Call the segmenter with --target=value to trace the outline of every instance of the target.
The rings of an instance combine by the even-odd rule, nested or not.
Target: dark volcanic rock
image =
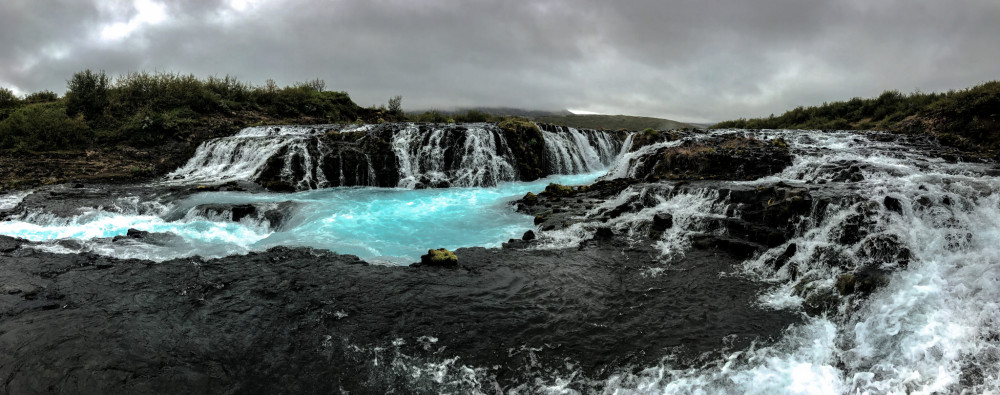
[[[228,204],[214,203],[195,206],[192,210],[201,216],[215,220],[225,219],[235,222],[239,222],[245,219],[250,219],[258,222],[266,220],[272,230],[281,230],[298,208],[300,203],[291,201],[274,203],[266,202],[258,203],[236,204]],[[169,221],[177,220],[187,213],[181,212],[173,212],[165,218]]]
[[[727,135],[710,139],[685,141],[678,146],[662,148],[650,154],[647,159],[637,164],[636,177],[646,181],[669,180],[692,180],[704,179],[727,180],[746,180],[755,179],[779,172],[792,163],[787,144],[782,140],[761,140],[734,135]]]
[[[8,236],[0,235],[0,253],[6,253],[11,252],[15,250],[20,246],[20,242],[16,239]]]
[[[673,227],[673,216],[668,213],[654,215],[652,223],[652,230],[661,232]]]
[[[420,267],[369,266],[354,257],[303,249],[277,248],[266,252],[206,261],[190,259],[153,263],[85,255],[57,255],[24,248],[0,255],[0,276],[4,281],[0,312],[0,378],[6,393],[331,393],[442,392],[433,382],[415,382],[405,367],[458,357],[461,364],[482,369],[504,391],[532,382],[532,365],[561,370],[568,361],[577,363],[584,376],[601,378],[627,366],[650,366],[672,350],[680,352],[682,363],[726,344],[742,348],[755,339],[765,341],[797,318],[791,313],[757,309],[753,302],[761,286],[739,278],[717,276],[738,262],[709,252],[691,251],[669,276],[647,276],[650,250],[629,248],[615,241],[601,241],[580,250],[538,251],[472,248],[455,251],[464,263],[451,271]],[[428,338],[437,339],[432,347],[425,347]]]

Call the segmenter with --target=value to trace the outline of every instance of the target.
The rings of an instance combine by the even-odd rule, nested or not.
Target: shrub
[[[432,110],[433,111],[428,111],[418,115],[411,119],[416,122],[437,123],[446,123],[450,119],[438,111]]]
[[[23,107],[16,111],[8,118],[0,123],[0,143],[6,148],[37,151],[78,148],[88,145],[93,135],[81,116],[70,118],[66,113],[66,108],[60,103],[42,103]]]
[[[53,102],[58,100],[58,95],[52,91],[46,90],[41,91],[32,93],[25,97],[24,102],[29,104]]]
[[[128,119],[121,129],[121,135],[134,145],[147,146],[163,142],[171,138],[180,137],[188,133],[196,122],[197,114],[192,110],[185,107],[164,112],[145,110],[138,112]]]
[[[18,98],[13,92],[12,90],[6,88],[0,87],[0,109],[5,108],[9,108],[18,106],[20,104],[20,100]]]

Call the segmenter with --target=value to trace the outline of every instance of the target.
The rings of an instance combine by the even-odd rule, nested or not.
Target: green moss
[[[421,257],[421,263],[428,265],[435,265],[448,266],[457,265],[458,261],[457,255],[453,252],[442,247],[441,249],[434,249],[428,250],[428,254]]]
[[[544,193],[552,196],[559,197],[563,197],[573,195],[574,191],[572,187],[553,183],[550,183],[545,189]]]
[[[497,123],[498,127],[504,130],[510,131],[527,130],[539,131],[538,126],[533,122],[525,118],[509,117]]]

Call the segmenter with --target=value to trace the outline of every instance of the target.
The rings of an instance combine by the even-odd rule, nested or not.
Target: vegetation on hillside
[[[489,110],[470,109],[462,111],[444,111],[432,110],[421,113],[408,113],[406,119],[413,122],[444,123],[487,122],[501,122],[508,119],[516,119],[579,128],[613,130],[625,129],[630,130],[639,130],[648,129],[665,130],[689,128],[694,127],[691,125],[666,119],[621,115],[585,115],[542,113],[527,115],[520,115],[532,113],[525,110],[514,110],[509,114],[502,113],[497,109]]]
[[[858,98],[811,107],[798,107],[779,116],[772,115],[767,118],[741,119],[717,123],[714,128],[784,129],[863,130],[884,130],[909,133],[929,133],[939,137],[943,143],[970,150],[1000,148],[1000,81],[993,81],[970,88],[939,93],[920,93],[903,94],[897,91],[886,91],[876,98],[866,99]]]
[[[125,74],[113,79],[104,73],[87,70],[74,74],[67,82],[67,94],[62,98],[50,91],[35,92],[20,99],[8,89],[0,88],[0,148],[21,151],[45,151],[87,148],[94,145],[147,147],[170,141],[191,141],[206,138],[213,134],[230,132],[249,123],[275,123],[298,122],[325,123],[388,120],[401,120],[400,96],[389,100],[390,108],[363,108],[354,103],[345,92],[326,91],[324,82],[318,79],[280,88],[271,79],[263,86],[255,86],[231,77],[199,79],[192,75],[141,72]],[[204,130],[220,124],[232,126],[226,130]]]
[[[622,115],[552,115],[534,117],[534,121],[579,128],[615,130],[621,129],[636,130],[652,129],[661,130],[668,130],[675,129],[692,128],[692,125],[687,124],[671,120],[658,118]]]

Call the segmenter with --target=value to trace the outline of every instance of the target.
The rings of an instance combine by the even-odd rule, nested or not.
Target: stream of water
[[[805,131],[714,131],[766,138],[783,137],[791,147],[794,163],[780,174],[738,185],[763,186],[779,182],[834,186],[844,166],[855,166],[863,178],[840,189],[854,198],[815,208],[804,229],[785,244],[750,259],[726,275],[750,277],[770,285],[757,302],[769,309],[800,309],[804,300],[797,290],[801,286],[832,290],[837,276],[873,263],[864,260],[868,243],[880,237],[896,239],[912,253],[907,267],[898,267],[896,262],[874,262],[890,272],[890,282],[863,300],[845,298],[833,313],[808,317],[803,324],[792,326],[773,344],[721,355],[714,363],[692,368],[677,368],[669,360],[597,380],[581,377],[571,368],[535,382],[532,392],[571,393],[583,387],[598,393],[1000,393],[1000,177],[991,165],[945,162],[895,143],[875,141],[854,133],[824,133]],[[144,213],[92,209],[72,218],[56,218],[40,212],[0,223],[0,234],[47,242],[41,249],[69,252],[91,251],[107,255],[161,260],[194,255],[213,257],[257,251],[274,246],[306,246],[355,255],[376,262],[401,264],[412,262],[430,247],[495,246],[532,228],[532,218],[514,212],[507,202],[551,183],[586,184],[605,174],[608,178],[627,177],[644,155],[678,141],[610,156],[609,142],[588,143],[584,133],[547,136],[558,143],[547,150],[566,174],[532,182],[509,182],[508,167],[498,166],[504,154],[483,161],[469,160],[469,170],[493,169],[486,172],[454,173],[471,184],[493,183],[497,186],[415,190],[399,188],[332,188],[287,194],[215,192],[197,194]],[[666,261],[691,247],[686,235],[713,212],[719,193],[696,189],[673,196],[654,189],[629,188],[618,201],[649,193],[655,203],[609,223],[623,233],[657,213],[673,213],[677,226],[653,242]],[[197,163],[180,170],[188,180],[203,180],[210,168],[220,181],[250,176],[262,163],[255,151],[276,149],[263,141],[273,138],[246,133],[241,141],[217,142],[204,146]],[[200,208],[207,204],[252,204],[277,206],[284,203],[288,214],[279,226],[255,216],[236,222],[208,215]],[[489,383],[478,368],[448,360],[411,367],[416,377],[429,370],[437,383]],[[568,248],[591,236],[598,208],[576,226],[542,235],[542,248]],[[415,158],[432,151],[401,145],[400,151],[415,154],[404,162],[411,166],[400,183],[406,187],[415,175],[442,170]],[[842,243],[846,222],[861,212],[869,213],[871,232],[856,242]],[[165,234],[159,242],[111,241],[131,228]],[[793,242],[798,248],[784,267],[776,271],[770,262]],[[499,152],[489,134],[477,132],[491,153]],[[13,207],[24,195],[0,197],[1,205]],[[881,204],[888,197],[900,202],[901,210],[890,210]],[[304,134],[292,132],[294,145]],[[226,152],[209,155],[227,144]]]

